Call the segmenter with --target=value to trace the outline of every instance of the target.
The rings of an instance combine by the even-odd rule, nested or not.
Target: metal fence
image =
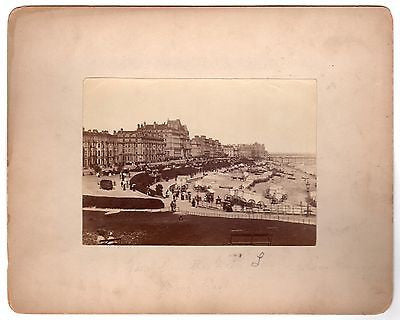
[[[257,206],[253,207],[242,207],[238,205],[233,206],[233,212],[258,213],[269,213],[273,214],[294,215],[307,215],[308,210],[308,215],[315,216],[316,214],[316,208],[311,206],[303,205],[297,205],[275,204],[265,204],[261,207]],[[207,209],[216,210],[222,210],[222,205],[219,206],[213,203],[208,203],[204,201],[199,203],[198,207]]]
[[[217,217],[235,219],[248,219],[269,220],[273,220],[285,222],[307,224],[312,225],[316,225],[316,217],[314,216],[284,215],[286,214],[269,214],[258,212],[260,213],[240,212],[235,212],[213,211],[198,211],[182,210],[176,214],[192,215],[206,217]]]

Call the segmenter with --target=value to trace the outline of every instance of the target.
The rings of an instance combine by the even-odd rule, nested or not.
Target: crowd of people
[[[215,199],[213,193],[206,193],[202,196],[199,192],[193,196],[191,191],[187,189],[187,184],[180,187],[174,186],[169,190],[166,191],[165,196],[167,198],[172,197],[171,204],[170,202],[171,211],[174,212],[177,210],[177,200],[184,201],[188,201],[192,207],[198,207],[199,205],[206,204],[212,205],[213,204],[220,205],[222,202],[221,198],[218,195]]]
[[[122,190],[124,191],[132,189],[132,185],[130,183],[130,173],[121,172],[119,175],[120,181],[120,185]],[[111,182],[115,188],[116,184],[115,180],[107,180]],[[98,173],[95,175],[99,178],[102,176]],[[99,181],[98,184],[101,189],[101,185]],[[106,180],[108,179],[104,179],[102,180]]]
[[[131,189],[130,180],[130,172],[127,173],[123,172],[122,172],[119,174],[120,178],[120,184],[123,191]]]

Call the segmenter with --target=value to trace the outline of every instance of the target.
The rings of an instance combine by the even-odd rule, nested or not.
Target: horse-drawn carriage
[[[229,194],[224,197],[222,204],[224,211],[232,212],[234,206],[239,206],[243,209],[241,210],[248,209],[259,209],[264,210],[267,208],[266,207],[263,201],[259,201],[257,202],[253,199],[246,200],[244,197],[242,197],[235,195],[229,195]]]

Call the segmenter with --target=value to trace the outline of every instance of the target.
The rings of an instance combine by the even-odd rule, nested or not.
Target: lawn
[[[112,232],[112,236],[119,239],[118,244],[123,245],[230,245],[231,235],[237,232],[245,234],[244,241],[250,240],[249,235],[263,235],[267,234],[272,246],[314,246],[316,241],[316,226],[276,221],[244,219],[235,219],[192,216],[183,216],[183,219],[179,219],[179,215],[168,213],[122,212],[105,216],[104,212],[83,210],[83,244],[89,245],[98,244],[96,240],[99,233]]]

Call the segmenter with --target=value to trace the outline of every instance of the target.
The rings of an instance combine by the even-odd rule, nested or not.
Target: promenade
[[[192,207],[188,201],[179,201],[176,212],[173,214],[182,215],[190,215],[206,217],[213,217],[233,219],[244,219],[267,220],[271,220],[294,223],[308,224],[312,225],[316,225],[316,215],[305,216],[307,215],[299,215],[276,213],[272,212],[272,213],[263,212],[259,209],[253,209],[253,211],[241,212],[237,211],[231,212],[226,212],[217,207],[211,207],[213,208],[202,206]]]
[[[118,174],[115,175],[98,177],[95,175],[82,176],[82,194],[85,195],[99,196],[120,197],[145,198],[155,198],[153,197],[138,191],[134,191],[129,189],[124,190],[121,186],[121,180]],[[105,190],[100,188],[99,184],[101,180],[111,180],[115,184],[113,190]],[[132,177],[138,173],[132,173],[131,176],[127,177],[128,181]]]

